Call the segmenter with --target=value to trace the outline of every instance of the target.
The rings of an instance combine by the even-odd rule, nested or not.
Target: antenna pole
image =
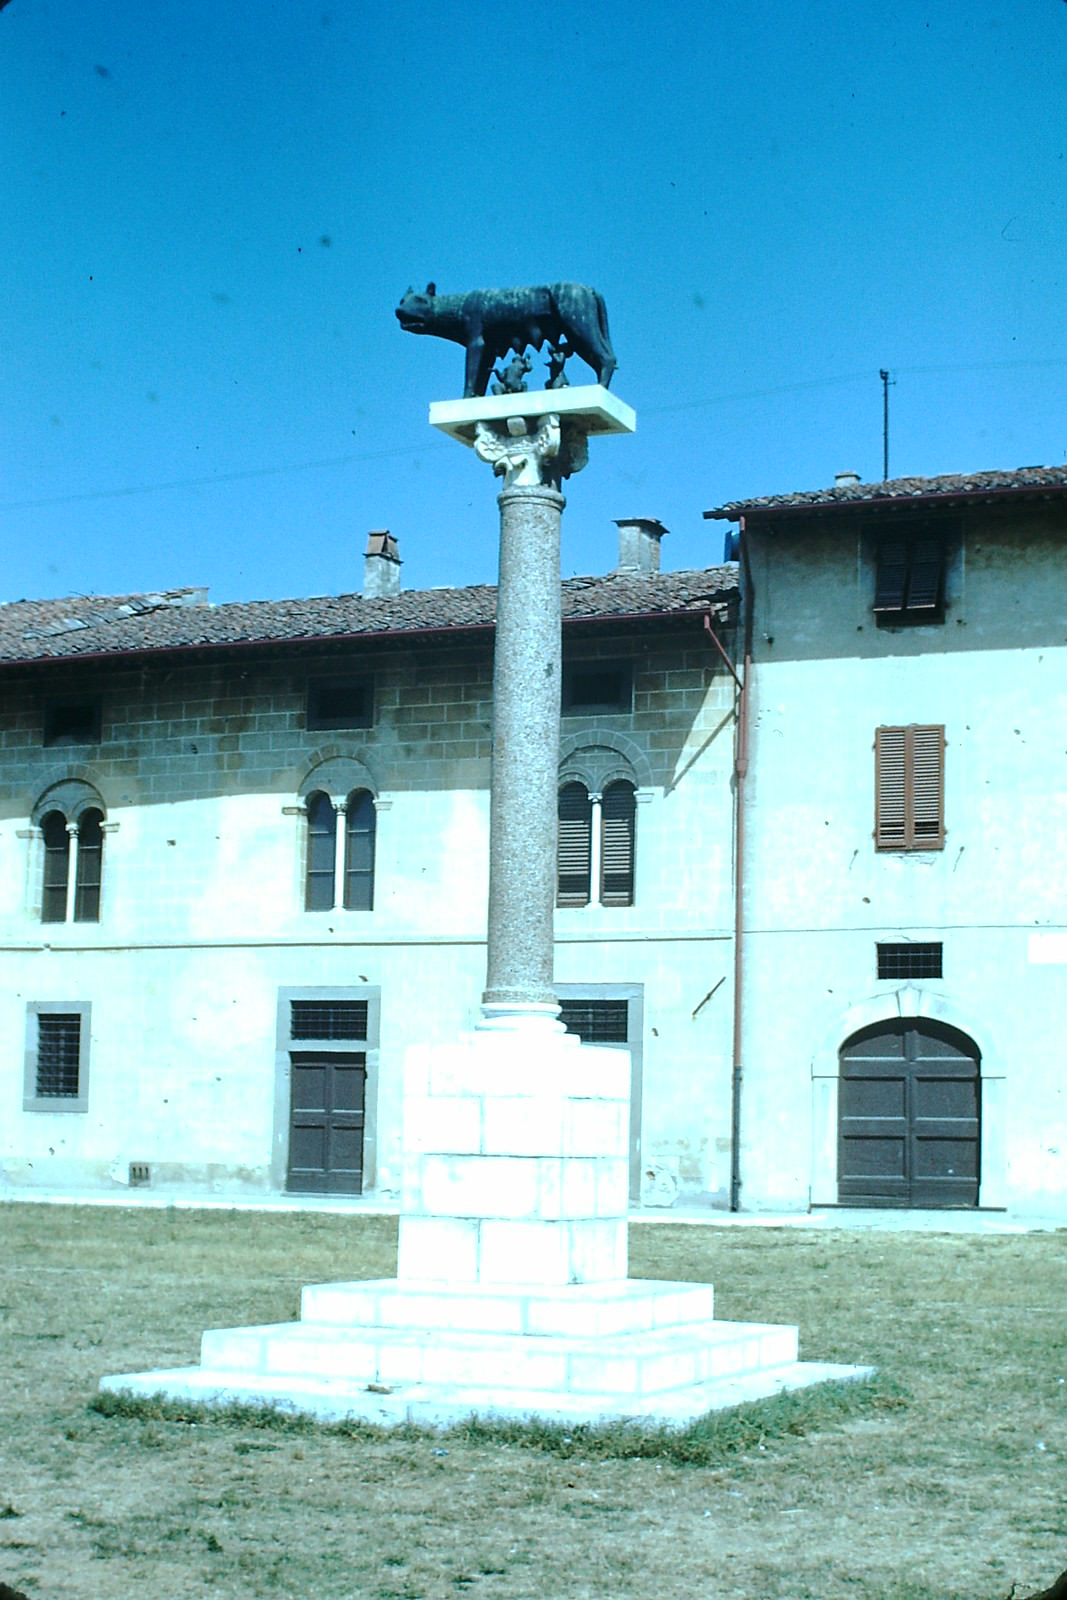
[[[888,480],[889,474],[889,405],[888,388],[891,381],[889,371],[881,368],[879,374],[883,388],[883,480]]]

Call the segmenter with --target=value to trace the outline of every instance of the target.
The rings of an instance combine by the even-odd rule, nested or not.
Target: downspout
[[[734,775],[735,831],[733,1044],[731,1083],[731,1150],[730,1211],[740,1210],[741,1173],[740,1148],[742,1064],[742,1025],[743,973],[742,958],[743,944],[744,826],[743,790],[748,766],[748,675],[751,662],[752,623],[752,584],[747,549],[743,540],[744,522],[742,518],[741,552],[745,571],[744,674],[740,677],[712,626],[710,614],[704,615],[705,630],[721,655],[737,686],[737,715],[735,729]]]
[[[739,695],[735,748],[735,834],[734,957],[733,1058],[731,1085],[731,1164],[730,1211],[740,1211],[741,1181],[741,1126],[743,1063],[743,996],[745,853],[745,820],[744,789],[749,757],[749,684],[751,668],[755,592],[747,544],[745,520],[741,517],[739,543],[743,570],[744,636],[744,663]]]

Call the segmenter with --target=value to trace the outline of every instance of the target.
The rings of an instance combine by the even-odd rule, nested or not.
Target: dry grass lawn
[[[808,1395],[790,1408],[770,1404],[696,1434],[687,1451],[653,1441],[641,1456],[620,1432],[604,1438],[518,1431],[392,1434],[279,1426],[195,1413],[103,1414],[90,1405],[101,1373],[195,1361],[203,1327],[292,1318],[303,1282],[393,1273],[396,1228],[388,1219],[0,1205],[0,1578],[37,1600],[177,1600],[195,1596],[389,1600],[474,1595],[480,1600],[681,1600],[1001,1600],[1039,1590],[1067,1565],[1067,1232],[998,1237],[634,1226],[630,1237],[633,1275],[715,1280],[721,1315],[799,1322],[803,1355],[877,1363],[880,1381],[845,1397]]]

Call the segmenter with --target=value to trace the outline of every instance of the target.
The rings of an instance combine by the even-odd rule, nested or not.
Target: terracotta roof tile
[[[989,471],[928,477],[907,477],[864,483],[849,483],[819,490],[767,496],[727,503],[704,514],[707,518],[733,520],[767,511],[798,511],[860,504],[881,505],[922,500],[980,500],[1003,496],[1061,495],[1067,488],[1067,466],[1043,467],[1034,466],[1007,471]]]
[[[492,585],[404,592],[388,597],[367,599],[355,594],[288,600],[207,604],[205,590],[181,589],[152,594],[71,597],[57,600],[18,601],[0,605],[0,664],[103,656],[138,655],[189,649],[224,650],[246,645],[328,641],[377,635],[420,634],[490,628],[494,622],[496,591]],[[651,617],[712,610],[723,616],[737,592],[736,567],[726,566],[693,571],[650,574],[620,572],[601,577],[571,578],[561,585],[564,621]]]

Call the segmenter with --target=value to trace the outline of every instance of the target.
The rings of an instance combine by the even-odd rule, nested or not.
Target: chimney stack
[[[859,485],[861,481],[859,474],[853,471],[836,472],[834,482],[834,487],[838,489],[855,487]]]
[[[369,532],[365,558],[363,597],[368,599],[386,597],[397,594],[400,589],[400,561],[397,542],[388,530],[377,530]]]
[[[637,572],[653,574],[660,570],[660,541],[668,531],[661,521],[649,518],[615,519],[619,532],[619,557],[617,570],[621,572]]]

